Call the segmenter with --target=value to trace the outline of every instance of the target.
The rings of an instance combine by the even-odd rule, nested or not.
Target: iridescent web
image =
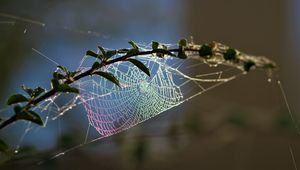
[[[112,135],[129,128],[159,114],[201,94],[206,91],[246,73],[243,69],[243,63],[238,63],[226,62],[221,55],[217,55],[207,60],[200,60],[196,53],[189,53],[189,58],[187,61],[171,57],[159,58],[151,55],[145,56],[140,56],[135,58],[141,61],[150,69],[151,77],[149,77],[143,72],[133,65],[127,62],[122,62],[107,66],[104,70],[114,74],[120,81],[122,87],[118,87],[105,79],[97,77],[89,77],[82,80],[77,83],[81,91],[80,98],[82,99],[90,125],[96,129],[99,133],[103,137]],[[263,67],[271,62],[265,58],[261,57],[254,57],[239,53],[241,61],[248,59],[255,62],[257,67]],[[199,74],[199,69],[196,69],[196,74],[192,76],[193,72],[183,73],[180,69],[199,68],[200,66],[204,68],[215,69],[217,66],[224,67],[224,71],[218,71]],[[89,62],[87,58],[84,58],[80,69],[85,70],[84,64]],[[217,49],[228,48],[220,44],[216,44],[220,46]],[[196,65],[184,64],[184,62],[190,62]],[[208,70],[202,70],[203,72]]]

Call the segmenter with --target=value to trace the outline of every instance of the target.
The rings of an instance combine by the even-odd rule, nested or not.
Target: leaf
[[[103,47],[99,46],[98,47],[100,51],[101,51],[102,55],[98,55],[98,59],[100,56],[100,58],[105,60],[108,59],[107,53],[105,49]]]
[[[236,59],[236,51],[234,49],[231,48],[227,49],[227,51],[222,55],[224,55],[224,59],[227,60],[232,60]]]
[[[111,73],[110,73],[99,71],[95,72],[93,74],[101,76],[105,78],[115,84],[120,87],[119,80]]]
[[[30,100],[21,94],[15,94],[11,96],[10,96],[7,101],[7,105],[10,105],[18,103],[25,102],[29,101]]]
[[[36,89],[29,88],[24,85],[21,86],[24,91],[31,97],[36,97],[40,95],[41,93],[45,92],[45,89],[40,87],[34,88]]]
[[[16,111],[16,116],[17,120],[26,120],[37,124],[41,126],[43,126],[43,122],[40,116],[36,112],[29,110],[25,110],[17,112]],[[14,109],[17,110],[19,109]]]
[[[67,73],[69,73],[68,69],[66,67],[59,65],[56,67],[60,69],[64,72]]]
[[[112,57],[117,54],[117,51],[115,50],[109,50],[111,51],[107,51],[107,59],[111,58]]]
[[[163,49],[167,50],[168,48],[166,45],[162,44],[162,49]]]
[[[133,49],[135,48],[131,49],[125,54],[128,56],[133,56],[137,54],[138,52],[139,54],[139,50],[137,49]]]
[[[56,79],[52,79],[51,82],[51,87],[56,90],[59,86],[60,85],[58,80]]]
[[[202,45],[199,51],[199,55],[202,57],[204,57],[208,58],[213,55],[212,50],[212,48],[208,45],[204,44],[206,45]]]
[[[148,68],[141,62],[138,60],[134,59],[130,58],[132,59],[127,59],[127,61],[128,61],[135,65],[136,66],[146,74],[149,76],[150,76],[150,72]]]
[[[179,39],[178,45],[181,47],[186,47],[187,45],[188,44],[186,39],[181,39],[180,41]]]
[[[131,41],[127,42],[131,45],[133,49],[137,49],[138,51],[139,48],[135,42],[133,41]]]
[[[14,108],[14,112],[16,113],[20,113],[22,110],[24,108],[19,105],[16,105]]]
[[[33,92],[32,97],[36,97],[43,93],[44,91],[45,93],[45,89],[40,87],[36,87],[38,88],[35,88]]]
[[[244,69],[246,72],[250,71],[250,70],[254,65],[255,67],[255,62],[251,61],[246,61],[244,64]]]
[[[32,88],[29,88],[24,85],[21,86],[21,87],[29,96],[33,96],[32,95],[34,91]]]
[[[3,154],[9,155],[10,154],[10,150],[8,145],[1,139],[0,140],[0,152],[5,153]]]
[[[58,72],[53,72],[53,78],[59,80],[67,78],[62,74]]]
[[[79,93],[79,89],[78,89],[74,87],[72,87],[66,84],[60,84],[56,90],[57,92],[72,93]]]
[[[89,49],[86,53],[87,56],[91,56],[97,58],[98,58],[98,54],[90,50]]]
[[[158,49],[159,45],[159,43],[155,41],[152,41],[152,48],[153,50]]]
[[[79,93],[79,89],[78,89],[74,87],[69,86],[68,84],[60,84],[58,80],[56,79],[52,79],[51,82],[51,87],[58,92],[71,93]]]
[[[102,65],[98,62],[96,62],[92,65],[92,69],[96,70],[100,68],[101,66]]]

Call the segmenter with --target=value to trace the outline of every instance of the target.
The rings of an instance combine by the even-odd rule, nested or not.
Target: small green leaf
[[[41,126],[43,126],[43,122],[41,118],[36,112],[29,110],[24,110],[22,111],[16,112],[17,120],[26,120],[37,124]]]
[[[62,74],[58,72],[53,72],[53,78],[59,80],[67,78]]]
[[[138,52],[139,54],[139,50],[137,49],[133,49],[135,48],[131,49],[127,52],[127,54],[125,55],[129,56],[133,56],[137,54]]]
[[[86,53],[87,56],[91,56],[97,58],[98,58],[98,54],[90,50],[89,49]]]
[[[115,84],[120,87],[120,85],[118,79],[111,73],[110,73],[99,71],[95,72],[93,74],[101,76],[105,78]]]
[[[46,90],[40,87],[34,88],[36,89],[29,88],[24,85],[22,85],[21,88],[31,97],[37,97],[38,96]]]
[[[21,94],[15,94],[11,96],[10,96],[7,101],[7,105],[10,105],[18,103],[25,102],[29,101],[30,100]]]
[[[180,39],[178,43],[179,47],[186,47],[187,45],[188,44],[186,39],[181,39],[181,41]]]
[[[29,96],[33,96],[32,95],[34,91],[32,88],[29,88],[24,85],[21,86],[21,87]]]
[[[128,61],[135,65],[136,66],[146,74],[149,76],[150,76],[150,72],[148,68],[141,62],[138,60],[134,59],[130,58],[132,59],[127,59],[127,61]]]
[[[10,155],[10,150],[8,145],[1,139],[0,140],[0,152],[1,152],[7,155]]]
[[[188,57],[184,51],[179,51],[177,57],[181,59],[186,59]]]
[[[14,112],[16,113],[20,113],[22,110],[24,108],[19,105],[16,105],[14,108]]]
[[[163,47],[161,48],[167,50],[168,48],[166,45],[162,44],[161,46]]]
[[[45,89],[41,88],[42,87],[38,87],[36,88],[35,88],[33,92],[32,97],[36,97],[43,93],[44,91],[45,93]]]
[[[69,72],[67,68],[63,66],[59,65],[59,66],[56,67],[60,69],[64,72],[67,73]]]
[[[79,89],[78,89],[74,87],[72,87],[66,84],[60,84],[56,90],[57,92],[72,93],[79,93]]]
[[[227,51],[222,55],[224,55],[224,59],[227,60],[232,60],[236,59],[236,51],[237,50],[231,48],[227,49]]]
[[[93,66],[92,64],[92,69],[96,70],[100,68],[101,66],[102,65],[98,62],[94,62]]]
[[[51,82],[51,87],[56,90],[58,89],[59,85],[60,85],[58,80],[56,79],[52,79]]]
[[[155,41],[152,41],[152,48],[153,50],[158,49],[159,45],[159,43]]]
[[[52,79],[51,82],[51,87],[58,92],[71,93],[79,93],[79,89],[78,89],[74,87],[69,86],[68,84],[60,84],[58,80],[56,79]]]
[[[203,44],[205,45],[202,45],[199,51],[199,55],[202,57],[204,57],[208,58],[212,56],[213,55],[212,50],[212,49],[209,45]]]
[[[255,62],[249,60],[249,61],[244,62],[244,69],[246,72],[250,71],[251,67],[255,66]]]
[[[109,50],[111,51],[107,51],[107,59],[111,58],[112,57],[117,54],[117,51],[115,50]]]
[[[138,51],[139,48],[135,42],[133,41],[131,41],[127,42],[131,45],[133,49],[137,49]]]
[[[99,46],[98,47],[100,51],[101,51],[102,55],[99,55],[97,56],[105,60],[108,59],[107,53],[105,49],[103,47]]]

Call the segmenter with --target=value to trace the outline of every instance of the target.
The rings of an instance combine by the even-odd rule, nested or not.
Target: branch
[[[31,121],[40,125],[44,124],[38,114],[29,109],[36,107],[41,102],[53,96],[58,93],[63,93],[68,92],[75,93],[79,93],[79,89],[69,86],[71,84],[84,77],[95,75],[101,76],[118,85],[120,84],[117,79],[112,74],[98,71],[103,67],[119,62],[129,61],[139,68],[147,74],[150,74],[148,69],[140,62],[134,59],[129,58],[136,56],[151,55],[151,54],[161,58],[167,55],[176,57],[181,59],[185,59],[188,57],[186,52],[192,52],[198,54],[200,60],[204,60],[208,62],[219,60],[228,65],[240,68],[247,72],[254,66],[256,67],[272,69],[276,67],[275,63],[263,57],[257,58],[243,54],[236,50],[222,44],[214,42],[207,44],[200,45],[188,44],[186,40],[184,38],[178,42],[178,48],[173,49],[169,49],[163,44],[156,42],[152,42],[152,50],[140,51],[138,46],[132,41],[129,42],[132,48],[128,49],[123,49],[108,51],[101,47],[98,47],[102,53],[98,54],[92,51],[87,51],[86,55],[97,58],[97,60],[90,69],[83,72],[78,70],[71,72],[66,68],[62,66],[58,66],[61,72],[54,72],[53,77],[54,77],[51,81],[52,88],[48,91],[44,93],[45,90],[39,87],[35,89],[27,88],[23,86],[23,90],[30,96],[28,98],[20,94],[10,96],[8,105],[17,104],[14,108],[15,114],[0,124],[0,129],[2,129],[18,120],[24,120]],[[123,56],[117,58],[109,59],[116,54],[122,54]],[[20,106],[20,102],[27,102],[27,104]]]

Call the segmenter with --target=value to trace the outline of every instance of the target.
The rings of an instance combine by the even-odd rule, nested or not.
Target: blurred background
[[[49,87],[49,81],[56,66],[35,51],[41,52],[60,64],[76,70],[86,50],[95,50],[98,45],[113,49],[127,47],[127,41],[133,40],[139,43],[147,44],[153,40],[166,43],[175,43],[183,37],[193,36],[194,42],[200,44],[213,41],[218,41],[250,54],[267,56],[275,61],[279,67],[270,84],[264,71],[251,71],[248,75],[228,83],[164,113],[148,121],[115,136],[85,145],[56,159],[47,161],[51,156],[84,142],[88,124],[83,108],[76,108],[57,120],[51,122],[47,127],[25,133],[27,124],[20,122],[0,132],[0,136],[13,148],[19,148],[19,154],[14,158],[0,165],[0,169],[153,169],[224,169],[237,170],[245,169],[267,170],[296,169],[292,158],[300,167],[300,141],[295,126],[290,118],[283,96],[276,81],[281,80],[296,121],[300,110],[299,99],[299,60],[300,50],[298,46],[300,39],[300,1],[296,0],[209,0],[154,0],[150,1],[132,0],[113,0],[109,1],[95,0],[66,0],[62,1],[36,0],[19,1],[15,0],[0,0],[0,99],[1,117],[8,117],[12,111],[4,105],[9,94],[21,92],[20,85]],[[7,159],[4,155],[0,155],[2,162]],[[41,160],[47,160],[41,165],[36,165]]]

